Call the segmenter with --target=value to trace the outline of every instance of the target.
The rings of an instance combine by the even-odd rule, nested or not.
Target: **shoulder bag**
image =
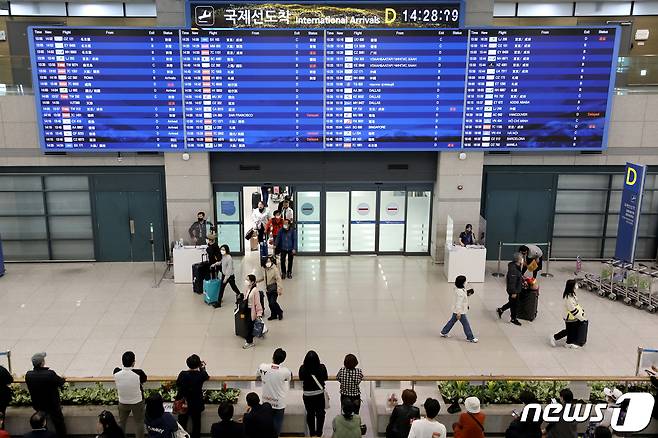
[[[268,294],[277,293],[278,293],[278,287],[277,283],[271,284],[273,285],[268,284],[267,277],[267,268],[265,268],[265,277],[266,291]]]
[[[319,389],[323,391],[325,406],[325,410],[331,409],[330,408],[330,397],[326,389],[321,385],[319,381],[315,376],[316,375],[311,375],[311,376],[315,382]]]
[[[190,436],[180,424],[178,422],[177,426],[177,430],[172,433],[172,438],[190,438]]]
[[[485,430],[483,426],[480,422],[475,416],[475,415],[469,412],[469,416],[474,420],[484,433],[484,429]]]

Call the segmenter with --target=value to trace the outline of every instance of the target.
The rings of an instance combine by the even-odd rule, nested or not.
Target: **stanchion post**
[[[541,273],[540,276],[547,278],[551,278],[555,276],[550,272],[550,268],[551,248],[551,242],[547,242],[547,254],[546,267],[546,271]]]
[[[497,271],[492,274],[493,277],[503,277],[504,275],[501,271],[501,266],[502,248],[503,244],[502,241],[499,241],[498,250]]]
[[[153,223],[150,223],[150,241],[152,252],[153,273],[154,277],[154,288],[158,287],[157,275],[156,260],[155,252],[154,239],[154,230]]]

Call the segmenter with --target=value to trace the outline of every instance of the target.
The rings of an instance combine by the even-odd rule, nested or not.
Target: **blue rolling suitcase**
[[[221,280],[216,278],[203,281],[203,290],[204,302],[207,304],[213,304],[217,302],[219,297],[219,293],[221,284]]]

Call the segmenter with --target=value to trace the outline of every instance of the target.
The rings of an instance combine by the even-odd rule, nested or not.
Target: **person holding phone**
[[[461,275],[455,279],[455,298],[452,310],[452,316],[441,331],[441,336],[445,338],[450,337],[449,333],[457,321],[461,322],[467,339],[470,343],[477,343],[478,339],[473,334],[467,315],[469,308],[469,297],[473,292],[472,288],[467,290],[467,280],[465,276]]]

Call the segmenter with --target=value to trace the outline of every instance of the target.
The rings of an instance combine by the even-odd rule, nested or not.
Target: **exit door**
[[[151,233],[151,224],[153,228],[154,246],[156,260],[164,260],[164,248],[162,210],[162,198],[160,192],[129,192],[96,192],[96,223],[98,240],[97,257],[98,261],[131,261],[135,262],[152,260]]]

